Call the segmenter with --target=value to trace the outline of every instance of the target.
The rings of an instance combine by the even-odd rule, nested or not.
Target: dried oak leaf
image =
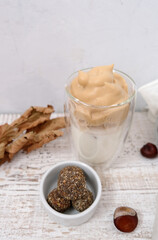
[[[10,125],[6,123],[6,124],[0,126],[0,159],[4,158],[5,152],[5,148],[7,145],[8,144],[18,137],[23,131],[36,126],[46,121],[50,118],[51,113],[55,111],[54,110],[53,106],[49,105],[46,107],[31,107],[23,114]]]
[[[18,129],[16,127],[12,127],[12,126],[6,123],[7,124],[0,125],[0,143],[2,143],[6,144],[11,141],[15,138],[18,132]]]
[[[3,158],[4,158],[5,148],[6,144],[4,143],[0,143],[0,159]]]
[[[63,117],[59,117],[57,118],[51,119],[41,124],[40,124],[37,126],[28,130],[28,132],[31,131],[38,133],[42,131],[45,132],[45,131],[47,132],[49,131],[61,129],[66,127],[65,118]]]
[[[41,147],[45,144],[51,141],[57,139],[55,138],[59,137],[63,135],[63,132],[59,130],[56,130],[48,131],[45,129],[43,130],[37,134],[35,135],[34,136],[33,140],[28,141],[28,142],[23,148],[23,150],[27,152],[27,153],[31,152],[31,151]]]
[[[19,133],[23,132],[23,131],[37,126],[37,125],[42,123],[46,121],[50,118],[50,116],[54,111],[54,110],[53,106],[49,105],[46,107],[35,107],[33,106],[31,107],[23,114],[16,120],[10,125],[13,127],[17,127]]]
[[[29,129],[28,132],[31,131],[35,133],[33,141],[29,141],[23,149],[28,153],[31,151],[41,147],[46,143],[47,143],[63,135],[63,132],[58,130],[58,129],[65,128],[65,121],[64,117],[57,117],[59,118],[52,119],[45,122],[41,124],[40,124],[34,128]]]
[[[50,120],[50,115],[54,110],[53,106],[48,105],[47,107],[31,107],[23,114],[10,125],[6,124],[0,126],[0,165],[7,161],[11,161],[11,160],[16,153],[22,149],[28,152],[34,150],[43,146],[43,144],[50,142],[58,137],[63,135],[63,132],[57,129],[65,128],[65,122],[64,117],[55,118]]]
[[[13,142],[8,145],[7,146],[5,149],[6,152],[8,153],[9,159],[12,159],[14,155],[24,147],[28,142],[29,141],[33,140],[35,133],[31,132],[27,133],[21,136],[17,139],[13,141]]]
[[[18,130],[19,129],[11,127],[9,124],[3,124],[5,125],[1,125],[0,128],[0,159],[4,158],[5,152],[5,148],[7,144],[13,140],[13,138],[15,138],[17,134]],[[1,165],[1,161],[0,163]]]

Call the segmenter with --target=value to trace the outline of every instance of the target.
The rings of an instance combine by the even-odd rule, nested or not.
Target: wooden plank
[[[11,163],[6,163],[0,167],[0,200],[1,204],[0,211],[0,240],[24,240],[37,239],[46,240],[55,239],[84,240],[89,239],[130,240],[151,239],[152,228],[153,224],[156,205],[156,197],[158,193],[158,157],[154,160],[149,160],[142,157],[139,152],[140,147],[145,143],[149,141],[156,142],[154,125],[148,121],[146,113],[136,113],[131,130],[131,131],[123,150],[113,165],[111,169],[106,170],[104,165],[95,168],[101,178],[103,189],[101,201],[97,210],[93,218],[83,225],[75,227],[67,227],[59,225],[50,219],[41,205],[39,197],[39,187],[40,181],[44,173],[55,163],[68,160],[75,160],[66,134],[62,137],[27,155],[24,153],[18,153]],[[116,207],[123,205],[130,206],[137,210],[139,218],[139,224],[136,230],[132,233],[128,234],[124,234],[116,230],[113,224],[113,213]],[[17,114],[0,115],[0,124],[10,122],[18,116]]]

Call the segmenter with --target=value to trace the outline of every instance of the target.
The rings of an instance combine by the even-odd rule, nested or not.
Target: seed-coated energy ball
[[[72,201],[72,205],[76,210],[81,212],[88,208],[93,202],[93,196],[92,192],[85,188],[82,194],[82,198],[80,199],[74,200]]]
[[[47,200],[50,206],[55,209],[55,210],[59,212],[63,212],[67,210],[70,206],[71,205],[70,201],[64,198],[60,195],[60,193],[56,187],[55,189],[50,192],[48,196]]]
[[[86,182],[84,174],[82,169],[78,167],[74,166],[68,166],[64,168],[63,168],[59,174],[58,183],[58,189],[60,192],[61,196],[69,200],[73,200],[81,198],[83,191],[86,185]]]

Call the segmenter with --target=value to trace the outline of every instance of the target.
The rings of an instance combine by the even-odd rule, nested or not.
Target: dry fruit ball
[[[93,202],[93,196],[92,192],[85,188],[82,194],[82,197],[79,199],[74,200],[72,201],[72,205],[76,210],[81,212],[88,208]]]
[[[47,200],[50,206],[55,209],[55,210],[59,212],[63,212],[67,210],[70,207],[71,203],[70,201],[64,198],[60,195],[60,193],[56,187],[55,189],[50,192],[48,196]]]
[[[82,169],[78,167],[74,166],[67,166],[60,171],[58,181],[58,189],[60,192],[61,196],[69,200],[73,200],[81,198],[83,191],[86,185],[86,182],[84,174]]]

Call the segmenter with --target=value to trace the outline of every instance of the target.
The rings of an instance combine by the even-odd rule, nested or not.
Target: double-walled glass
[[[95,106],[87,104],[83,102],[71,95],[70,88],[71,82],[78,74],[78,72],[73,73],[68,80],[68,84],[66,87],[67,98],[65,108],[67,126],[70,132],[70,140],[73,145],[76,154],[79,160],[83,161],[91,165],[96,165],[104,163],[108,168],[117,156],[125,141],[129,132],[133,116],[135,106],[136,92],[136,87],[134,82],[131,77],[124,73],[115,69],[114,71],[122,76],[126,81],[128,88],[128,99],[125,101],[115,105],[105,106]],[[91,69],[85,69],[81,71],[88,71]]]

